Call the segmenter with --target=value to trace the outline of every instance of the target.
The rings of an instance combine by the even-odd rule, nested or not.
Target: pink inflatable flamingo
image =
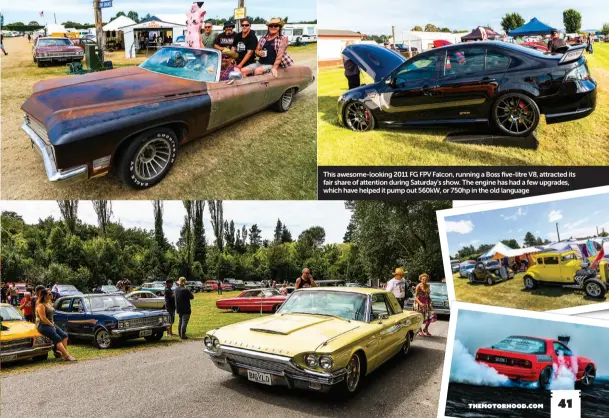
[[[201,34],[201,28],[203,25],[206,12],[202,7],[205,2],[194,2],[192,5],[190,10],[187,14],[187,27],[186,42],[189,47],[200,48],[202,47]]]

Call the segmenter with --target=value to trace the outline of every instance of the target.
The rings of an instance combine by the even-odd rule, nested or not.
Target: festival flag
[[[604,246],[602,246],[594,261],[591,266],[592,269],[594,269],[598,268],[600,262],[604,257]]]

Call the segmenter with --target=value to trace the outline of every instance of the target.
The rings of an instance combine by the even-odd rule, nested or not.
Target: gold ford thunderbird
[[[267,385],[277,385],[326,392],[335,387],[349,397],[358,391],[363,378],[396,354],[408,355],[410,344],[421,325],[423,318],[421,314],[410,311],[403,311],[392,293],[377,289],[351,288],[311,288],[294,291],[276,314],[234,324],[208,332],[204,339],[205,351],[216,366],[237,376],[244,376],[251,381]]]

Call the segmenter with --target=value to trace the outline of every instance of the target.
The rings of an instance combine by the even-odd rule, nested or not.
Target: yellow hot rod
[[[357,392],[364,377],[395,355],[407,355],[412,341],[423,320],[422,314],[410,311],[403,311],[392,293],[380,289],[346,288],[311,288],[294,291],[275,314],[219,328],[208,332],[204,339],[205,351],[216,366],[237,376],[243,376],[253,382],[326,392],[335,387],[344,395],[351,396]]]

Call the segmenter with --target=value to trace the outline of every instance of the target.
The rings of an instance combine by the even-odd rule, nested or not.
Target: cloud
[[[446,224],[446,232],[453,232],[461,234],[466,234],[471,233],[474,229],[474,225],[472,221],[468,220],[462,220],[457,222],[453,221],[446,221],[445,226]]]
[[[582,224],[588,221],[589,218],[585,218],[575,222],[565,223],[564,228],[569,229],[574,229],[581,225]]]
[[[548,222],[556,222],[561,219],[563,218],[562,212],[559,210],[552,210],[548,215]]]
[[[527,211],[521,207],[519,207],[516,211],[516,212],[511,215],[500,214],[500,217],[505,220],[508,220],[515,221],[519,218],[526,215]]]

